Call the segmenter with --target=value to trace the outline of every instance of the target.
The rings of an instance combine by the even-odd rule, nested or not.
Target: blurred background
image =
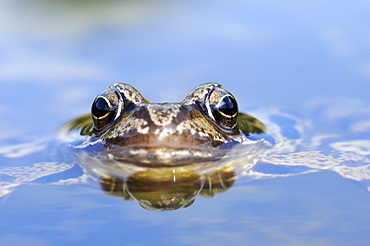
[[[21,128],[29,134],[48,134],[64,122],[78,115],[89,112],[91,102],[96,94],[113,82],[126,82],[136,87],[148,100],[156,102],[181,101],[192,88],[201,83],[212,81],[220,83],[237,97],[240,107],[245,111],[254,107],[276,107],[303,115],[324,106],[331,110],[319,113],[327,121],[334,121],[350,114],[369,114],[370,64],[370,31],[368,27],[370,6],[367,1],[168,1],[84,1],[6,0],[0,2],[0,112],[3,116],[0,121],[1,129],[17,131]],[[352,111],[339,113],[334,108],[339,105],[340,111]]]

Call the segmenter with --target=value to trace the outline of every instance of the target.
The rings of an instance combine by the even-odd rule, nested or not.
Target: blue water
[[[190,1],[103,1],[16,1],[0,2],[0,85],[0,188],[0,245],[105,245],[109,244],[142,245],[368,245],[370,241],[370,195],[369,191],[370,119],[370,65],[368,57],[370,46],[368,29],[370,6],[366,1],[347,2],[327,1],[308,2],[234,1],[230,2]],[[242,111],[251,113],[264,121],[273,134],[281,133],[278,143],[282,143],[257,162],[253,173],[240,171],[238,180],[230,189],[211,198],[198,196],[191,207],[169,212],[154,212],[145,210],[135,201],[128,201],[108,195],[102,191],[96,181],[79,179],[83,173],[78,166],[71,167],[70,160],[58,157],[60,173],[44,175],[36,165],[53,161],[50,150],[54,145],[59,127],[69,120],[88,112],[93,98],[111,83],[118,81],[132,84],[149,100],[154,102],[179,101],[196,85],[210,81],[218,82],[235,95]],[[78,182],[67,185],[56,182],[73,178]],[[21,170],[17,177],[14,170]]]

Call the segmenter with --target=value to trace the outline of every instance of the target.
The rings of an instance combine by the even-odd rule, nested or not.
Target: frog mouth
[[[147,134],[133,134],[130,136],[124,135],[113,136],[111,135],[103,139],[90,138],[90,140],[81,146],[84,149],[88,152],[91,157],[104,161],[111,161],[126,164],[132,164],[136,166],[149,167],[162,167],[185,166],[196,164],[214,163],[216,165],[226,157],[230,155],[230,150],[235,148],[240,145],[240,141],[238,141],[233,138],[227,138],[222,139],[206,137],[200,137],[196,135],[174,133],[161,136],[158,134],[151,133]]]
[[[81,152],[78,156],[83,159],[82,162],[89,163],[94,166],[99,166],[103,169],[110,168],[116,170],[124,169],[149,168],[153,167],[158,168],[189,167],[201,170],[205,170],[208,168],[215,168],[229,162],[234,162],[240,159],[244,159],[249,156],[254,156],[264,148],[264,144],[259,141],[249,141],[244,144],[229,138],[222,144],[215,147],[209,141],[201,141],[196,144],[193,142],[162,142],[158,141],[152,142],[129,141],[118,138],[113,139],[105,140],[100,139],[90,142],[85,142],[78,148]]]
[[[229,150],[228,148],[214,147],[209,141],[198,141],[198,142],[182,140],[181,142],[174,139],[171,141],[136,141],[139,139],[117,138],[112,139],[107,139],[103,141],[94,141],[89,143],[82,144],[79,149],[84,152],[89,153],[89,158],[103,162],[115,162],[119,163],[145,167],[162,167],[185,166],[204,163],[216,162],[225,157],[225,156]]]
[[[191,149],[198,150],[207,149],[209,152],[212,148],[216,148],[226,142],[225,141],[215,140],[208,139],[195,137],[195,136],[179,134],[172,134],[161,138],[154,134],[145,134],[141,135],[136,135],[128,137],[121,137],[111,138],[105,139],[105,144],[108,148],[113,145],[117,146],[133,148],[156,149]]]
[[[115,160],[118,160],[127,163],[132,163],[136,165],[143,166],[151,165],[152,166],[181,166],[208,161],[215,161],[220,159],[225,153],[225,152],[213,147],[210,143],[203,141],[197,143],[185,141],[167,141],[131,142],[126,139],[120,139],[117,141],[107,141],[105,146],[107,150]]]

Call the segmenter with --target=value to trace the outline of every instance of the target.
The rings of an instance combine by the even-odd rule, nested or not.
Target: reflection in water
[[[201,176],[188,167],[164,168],[153,168],[135,173],[126,179],[109,176],[102,176],[100,180],[101,187],[107,194],[123,198],[125,200],[130,200],[135,199],[144,208],[148,210],[158,211],[173,210],[187,207],[192,205],[197,195],[199,194],[205,197],[212,197],[216,194],[225,191],[234,184],[235,177],[233,167],[226,166],[219,169],[209,175]]]

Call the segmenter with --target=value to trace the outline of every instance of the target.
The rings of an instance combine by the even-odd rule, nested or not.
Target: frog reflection
[[[192,205],[195,199],[198,194],[205,197],[212,197],[217,193],[225,191],[233,185],[235,178],[234,169],[229,166],[225,166],[208,175],[201,176],[190,169],[182,167],[168,168],[155,168],[142,171],[136,173],[127,178],[127,180],[110,176],[105,176],[101,177],[100,182],[101,188],[109,195],[120,197],[128,201],[134,199],[145,209],[155,211],[164,211],[180,209]]]
[[[122,83],[116,83],[111,85],[97,96],[93,102],[91,112],[91,116],[87,115],[72,121],[66,126],[68,130],[82,136],[81,140],[76,142],[74,147],[82,165],[88,168],[101,177],[102,188],[112,194],[120,193],[126,199],[135,198],[144,208],[161,210],[182,208],[190,205],[198,193],[204,196],[211,196],[221,190],[226,189],[232,185],[234,178],[230,163],[240,160],[246,161],[245,146],[253,146],[256,142],[247,138],[250,133],[262,133],[265,129],[264,125],[257,119],[252,116],[240,113],[234,96],[217,83],[208,83],[197,86],[179,103],[150,103],[132,86]]]

